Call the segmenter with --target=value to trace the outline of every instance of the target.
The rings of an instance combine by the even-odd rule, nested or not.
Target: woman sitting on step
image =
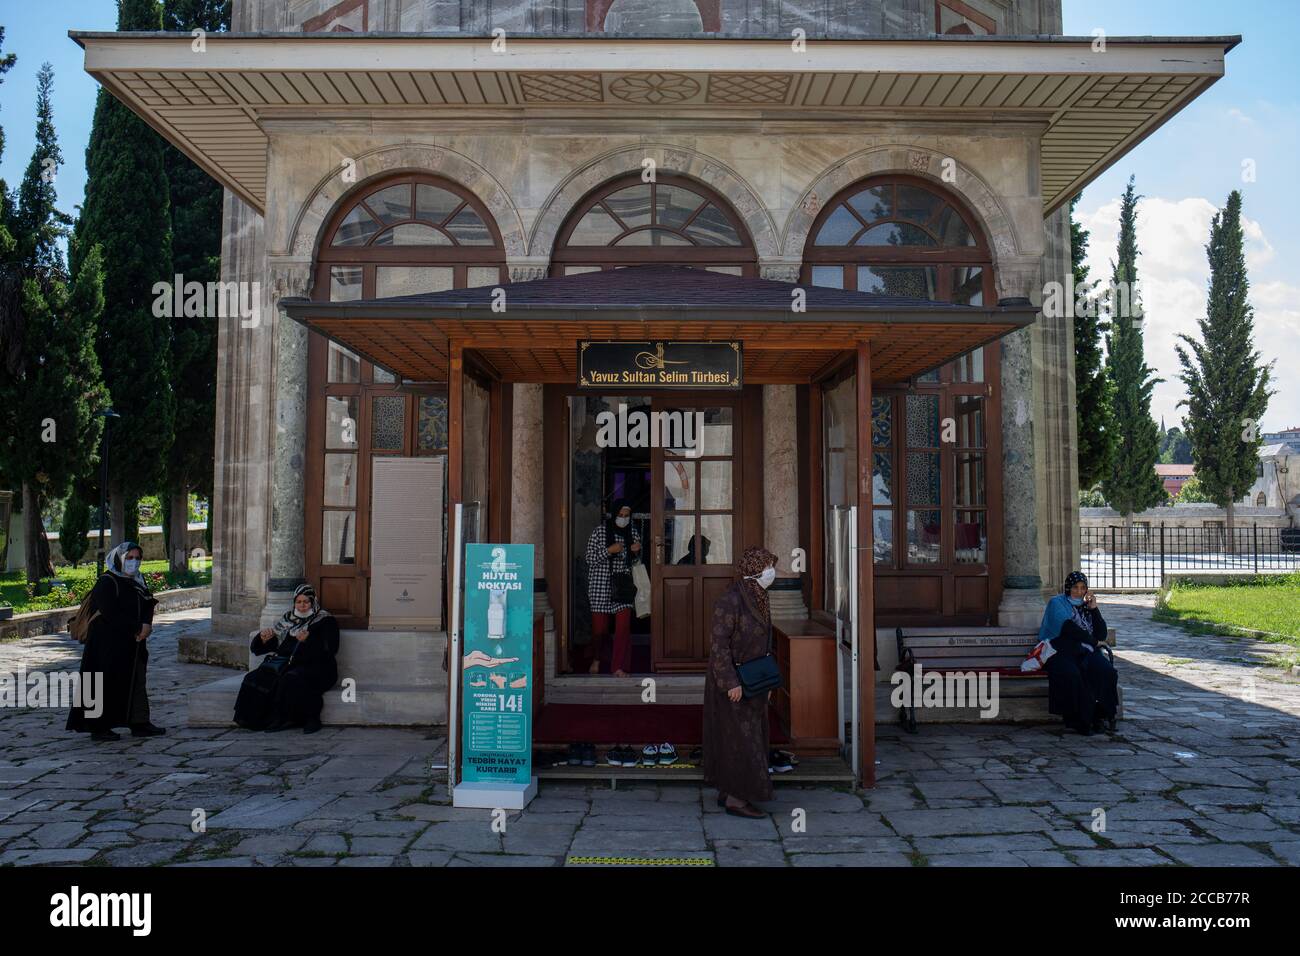
[[[1103,729],[1113,733],[1118,706],[1118,676],[1110,657],[1099,649],[1107,640],[1107,626],[1098,608],[1095,595],[1089,590],[1086,576],[1076,570],[1067,577],[1063,591],[1048,602],[1040,627],[1039,641],[1050,641],[1054,652],[1047,660],[1045,666],[1049,680],[1049,712],[1063,717],[1066,725],[1086,736]]]
[[[272,626],[252,633],[250,648],[255,655],[268,655],[260,666],[245,677],[236,703],[234,719],[239,726],[252,730],[276,731],[301,726],[307,735],[320,730],[323,695],[338,682],[336,658],[339,646],[338,621],[318,604],[314,588],[305,583],[295,590],[293,607]]]

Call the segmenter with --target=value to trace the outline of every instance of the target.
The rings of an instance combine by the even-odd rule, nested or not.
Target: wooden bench
[[[1020,666],[1037,643],[1037,632],[1016,628],[901,628],[896,629],[898,664],[895,671],[913,675],[915,665],[920,665],[922,677],[928,672],[941,674],[975,673],[982,682],[988,674],[998,674],[998,710],[995,717],[982,717],[978,703],[967,700],[966,706],[956,706],[947,700],[946,686],[944,706],[917,707],[915,700],[898,708],[899,721],[908,732],[917,732],[918,710],[926,721],[1023,720],[1049,720],[1046,671],[1021,672]],[[1116,631],[1110,627],[1103,650],[1113,660]],[[895,687],[892,683],[888,692],[892,698]],[[920,694],[920,688],[913,687],[914,694]],[[1122,715],[1122,699],[1117,718]]]

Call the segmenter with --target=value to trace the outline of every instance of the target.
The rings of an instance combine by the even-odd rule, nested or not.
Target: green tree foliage
[[[18,309],[21,281],[14,259],[16,243],[9,228],[13,218],[12,200],[6,183],[0,178],[0,370],[3,374],[0,385],[17,377],[20,369],[22,340],[20,325],[21,317]],[[14,53],[0,54],[0,85],[3,85],[4,75],[17,63]],[[0,488],[7,488],[16,483],[16,479],[6,471],[3,450],[0,447]],[[3,127],[0,127],[0,160],[3,156],[5,141]],[[3,49],[5,29],[0,25],[0,50]],[[0,532],[8,532],[1,527]]]
[[[1107,503],[1099,488],[1093,488],[1091,489],[1080,489],[1078,493],[1078,503],[1080,507],[1105,507]]]
[[[58,243],[66,234],[67,218],[56,210],[55,178],[62,161],[51,111],[52,69],[46,63],[38,75],[36,146],[20,186],[17,205],[7,206],[10,249],[5,265],[6,278],[17,286],[17,299],[7,323],[8,373],[0,382],[0,455],[5,473],[23,484],[27,577],[31,582],[53,573],[40,515],[94,465],[100,425],[94,413],[104,400],[99,368],[94,349],[94,328],[104,306],[102,265],[98,252],[93,250],[70,280]]]
[[[1253,345],[1253,310],[1248,300],[1249,288],[1241,223],[1242,195],[1233,189],[1224,208],[1214,216],[1207,251],[1210,275],[1206,315],[1198,320],[1200,342],[1185,334],[1178,335],[1183,344],[1176,347],[1188,396],[1179,404],[1188,408],[1185,420],[1199,483],[1210,500],[1226,509],[1226,522],[1231,542],[1235,502],[1248,492],[1255,479],[1261,439],[1258,425],[1270,399],[1270,366],[1261,364]]]
[[[1120,292],[1111,295],[1108,310],[1111,331],[1107,338],[1107,375],[1113,389],[1113,408],[1116,427],[1116,445],[1109,471],[1102,481],[1102,491],[1109,504],[1124,517],[1126,528],[1131,525],[1132,515],[1164,502],[1167,495],[1154,469],[1159,453],[1158,427],[1150,412],[1152,390],[1159,381],[1145,362],[1137,287],[1137,258],[1139,254],[1136,229],[1137,194],[1131,177],[1122,200],[1117,256],[1113,266],[1112,287]]]
[[[1194,476],[1182,484],[1176,502],[1177,504],[1200,503],[1212,503],[1210,497],[1206,494],[1198,477]]]
[[[1189,464],[1193,463],[1190,441],[1184,432],[1177,425],[1160,433],[1160,464]]]
[[[89,548],[88,534],[91,528],[91,510],[89,504],[74,495],[65,504],[59,532],[59,543],[64,560],[76,567],[84,557]]]
[[[1114,452],[1115,433],[1112,409],[1112,387],[1104,368],[1102,337],[1110,329],[1093,304],[1088,308],[1076,309],[1073,322],[1075,357],[1077,442],[1078,452],[1078,481],[1080,489],[1091,489],[1108,473]],[[1074,210],[1080,198],[1076,195],[1070,205],[1071,251],[1073,276],[1076,294],[1090,286],[1088,267],[1085,262],[1090,233],[1074,218]]]
[[[165,465],[173,440],[175,401],[170,382],[171,334],[169,319],[153,316],[154,285],[172,278],[169,198],[162,139],[126,107],[101,88],[98,96],[86,159],[87,176],[86,195],[73,249],[86,252],[96,245],[102,249],[106,302],[96,348],[114,409],[122,416],[113,428],[109,483],[113,499],[114,528],[120,529],[125,518],[125,500],[161,488],[165,479]],[[118,30],[161,30],[163,16],[157,0],[120,0]]]

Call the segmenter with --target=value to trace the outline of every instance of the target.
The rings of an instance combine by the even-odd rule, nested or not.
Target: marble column
[[[553,610],[549,604],[544,572],[544,476],[542,420],[543,406],[543,385],[534,383],[515,383],[513,398],[511,481],[511,542],[534,544],[534,607],[544,614],[544,640],[547,678],[556,676],[558,651]]]
[[[800,575],[792,570],[793,552],[802,545],[799,539],[798,441],[797,436],[796,393],[794,385],[764,385],[763,390],[764,531],[765,547],[777,555],[778,578],[770,591],[774,616],[785,618],[801,618],[809,616],[803,600]]]
[[[1049,318],[1039,315],[1031,327],[1002,339],[1003,491],[1005,577],[998,623],[1013,626],[1037,626],[1045,598],[1054,593],[1078,560],[1077,437],[1075,418],[1073,330],[1069,317]],[[1064,282],[1070,270],[1068,211],[1057,211],[1043,223],[1046,251],[1041,259],[1006,265],[999,276],[1000,295],[1027,298],[1039,305],[1044,281]]]
[[[1079,567],[1077,432],[1073,320],[1068,315],[1050,319],[1041,317],[1035,327],[1034,367],[1041,423],[1035,468],[1038,490],[1039,556],[1045,594],[1055,594],[1068,574]],[[1044,265],[1047,279],[1063,283],[1072,270],[1068,210],[1060,209],[1044,221],[1048,247]]]
[[[265,601],[269,559],[266,538],[270,525],[271,431],[274,394],[274,325],[263,321],[250,328],[236,315],[219,319],[216,400],[214,486],[213,503],[213,630],[219,634],[244,635],[256,625]],[[260,267],[265,254],[264,220],[254,209],[227,191],[224,198],[221,281],[248,283],[260,280]]]
[[[293,590],[305,580],[304,555],[304,472],[306,455],[308,358],[308,330],[278,311],[279,300],[286,297],[303,297],[309,293],[309,265],[305,263],[283,263],[270,269],[270,289],[263,288],[263,323],[270,325],[274,351],[274,425],[270,492],[271,516],[266,542],[269,557],[268,592],[262,615],[263,625],[272,622],[290,605]]]

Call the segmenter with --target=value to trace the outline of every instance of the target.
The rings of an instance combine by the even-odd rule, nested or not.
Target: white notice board
[[[376,630],[441,629],[442,527],[443,488],[445,460],[441,457],[412,458],[377,456],[373,458],[372,478],[370,628]]]

